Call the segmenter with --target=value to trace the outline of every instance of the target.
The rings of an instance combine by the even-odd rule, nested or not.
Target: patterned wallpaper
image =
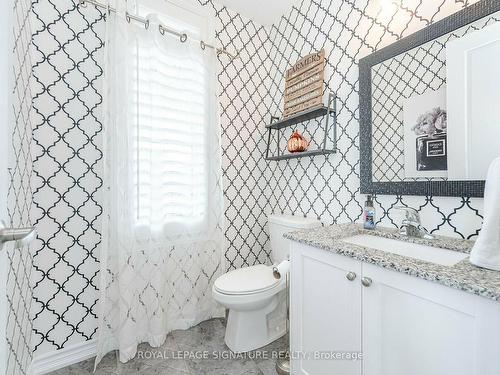
[[[97,319],[96,313],[98,273],[98,257],[97,250],[100,240],[100,229],[99,218],[102,211],[99,195],[102,180],[100,175],[101,143],[100,82],[103,72],[98,62],[103,43],[99,36],[104,29],[103,15],[91,7],[79,9],[74,1],[34,0],[32,16],[33,40],[33,161],[33,219],[39,236],[33,244],[34,256],[33,291],[34,296],[33,319],[35,352],[42,353],[93,338],[96,331]]]
[[[218,78],[221,113],[225,214],[226,257],[228,269],[270,261],[269,237],[266,227],[268,214],[281,212],[318,217],[326,224],[360,220],[364,198],[359,193],[359,113],[357,61],[365,55],[470,4],[469,0],[393,0],[393,6],[381,11],[378,1],[366,0],[304,1],[269,30],[209,1],[198,0],[213,11],[217,19],[217,37],[222,47],[239,52],[239,58],[231,61],[221,55]],[[99,191],[102,181],[100,171],[100,103],[102,32],[104,23],[102,14],[91,7],[77,8],[74,1],[48,0],[33,0],[33,29],[35,94],[34,103],[34,217],[40,235],[36,242],[34,284],[35,304],[34,329],[37,354],[57,349],[95,337],[100,204]],[[272,115],[280,115],[284,71],[301,56],[323,47],[328,51],[328,88],[338,94],[339,154],[276,162],[265,162],[265,125]],[[480,228],[482,203],[479,199],[457,198],[378,196],[376,201],[380,224],[395,225],[399,218],[392,208],[403,203],[420,209],[426,225],[436,233],[472,238]]]
[[[33,32],[33,73],[34,79],[33,128],[33,219],[39,233],[34,245],[34,346],[37,355],[95,338],[97,320],[96,311],[101,208],[99,190],[102,185],[100,140],[101,124],[101,93],[104,16],[92,6],[77,8],[76,1],[34,0],[32,16]],[[268,261],[268,236],[265,229],[268,206],[269,187],[266,170],[267,166],[261,156],[265,146],[263,139],[263,127],[269,112],[270,99],[268,90],[269,70],[266,66],[269,51],[264,48],[269,44],[267,31],[262,27],[226,9],[209,2],[200,2],[212,10],[217,20],[217,37],[222,45],[233,51],[240,51],[239,58],[232,61],[220,56],[219,90],[221,110],[226,219],[227,262],[235,267]]]
[[[328,54],[326,86],[328,90],[335,92],[338,97],[339,152],[335,155],[306,158],[270,163],[271,203],[272,211],[292,213],[320,218],[326,224],[355,221],[360,221],[365,198],[359,194],[359,133],[358,60],[366,55],[473,3],[473,1],[453,0],[422,0],[418,1],[396,0],[385,2],[369,0],[353,1],[348,0],[338,1],[317,0],[313,1],[304,1],[270,30],[270,38],[272,45],[270,58],[272,83],[270,87],[273,114],[277,115],[281,112],[284,83],[282,78],[286,69],[300,57],[324,47]],[[474,239],[481,226],[482,199],[458,198],[394,196],[376,196],[376,203],[379,225],[394,226],[401,221],[400,213],[392,208],[404,204],[420,209],[424,225],[434,233]],[[313,121],[306,126],[315,125]]]
[[[13,77],[9,89],[11,94],[10,101],[11,106],[9,116],[11,120],[9,124],[10,139],[8,151],[8,164],[10,180],[8,188],[7,205],[10,227],[27,227],[32,226],[31,213],[32,191],[31,187],[32,167],[31,148],[32,144],[31,133],[32,129],[31,116],[32,108],[30,86],[32,71],[31,57],[29,51],[31,44],[31,29],[28,21],[31,8],[31,0],[14,0],[11,9],[13,17],[12,28],[13,44],[11,52]],[[7,324],[6,328],[7,360],[6,375],[27,374],[32,358],[32,323],[31,319],[32,295],[31,285],[32,257],[32,249],[29,245],[16,249],[11,242],[6,245],[8,262],[7,267]]]
[[[266,149],[265,124],[270,120],[270,108],[272,100],[269,90],[270,80],[270,42],[265,28],[223,8],[217,9],[216,16],[218,20],[217,36],[221,46],[231,51],[238,51],[238,58],[231,61],[221,57],[221,68],[218,76],[221,111],[223,166],[223,181],[225,201],[225,217],[226,257],[228,270],[270,261],[269,237],[266,228],[267,216],[271,211],[269,201],[272,191],[269,166],[263,157]]]

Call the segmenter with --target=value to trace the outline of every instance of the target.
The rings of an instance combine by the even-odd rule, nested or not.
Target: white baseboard
[[[33,375],[42,375],[91,358],[97,355],[97,344],[95,340],[91,340],[73,345],[60,350],[47,353],[34,357],[31,367],[31,371],[29,373]]]

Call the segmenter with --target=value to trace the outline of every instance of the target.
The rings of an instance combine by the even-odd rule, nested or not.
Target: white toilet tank
[[[321,222],[316,219],[298,216],[286,215],[270,215],[268,218],[268,225],[270,237],[272,256],[272,261],[275,263],[279,263],[289,258],[289,248],[290,244],[288,239],[287,239],[282,236],[286,233],[303,229],[307,229],[316,228],[321,226]]]

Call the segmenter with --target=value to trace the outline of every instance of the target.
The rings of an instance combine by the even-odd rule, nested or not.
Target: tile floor
[[[230,353],[224,342],[224,319],[213,319],[204,322],[188,330],[177,330],[168,335],[166,342],[161,348],[152,348],[146,344],[139,345],[137,358],[125,364],[118,363],[114,353],[110,353],[102,360],[95,374],[100,375],[130,375],[134,374],[157,375],[276,375],[275,366],[276,356],[281,355],[286,348],[288,341],[286,336],[260,350],[250,353],[244,358],[221,359],[221,355],[229,355]],[[92,359],[53,372],[49,375],[79,375],[92,374],[94,363]],[[197,352],[199,357],[207,352],[209,358],[193,358]],[[178,354],[186,351],[189,354],[180,359]],[[176,358],[172,358],[175,354]]]

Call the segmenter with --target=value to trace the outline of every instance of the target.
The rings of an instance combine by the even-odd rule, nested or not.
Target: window
[[[137,43],[135,53],[136,61],[134,85],[135,129],[134,143],[136,212],[138,225],[160,230],[167,225],[194,225],[201,224],[207,216],[208,204],[208,177],[207,133],[208,103],[210,86],[207,79],[202,54],[188,54],[188,47],[171,36],[162,36],[155,31],[156,35],[151,35],[151,43]],[[195,31],[193,25],[187,25],[181,21],[163,18],[161,22],[173,29]],[[168,43],[172,48],[167,48],[162,42]]]

